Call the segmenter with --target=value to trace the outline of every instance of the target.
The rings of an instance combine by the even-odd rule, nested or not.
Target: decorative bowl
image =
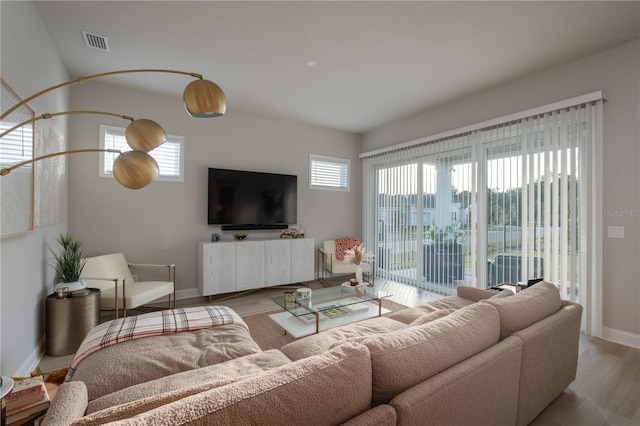
[[[245,240],[243,239],[247,238],[247,234],[241,233],[232,234],[234,235],[232,236],[237,240]]]

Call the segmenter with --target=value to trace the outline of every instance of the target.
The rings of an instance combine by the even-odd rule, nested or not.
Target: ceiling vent
[[[91,33],[84,31],[82,31],[83,38],[87,46],[93,48],[108,52],[110,51],[108,40],[105,36],[100,35]]]

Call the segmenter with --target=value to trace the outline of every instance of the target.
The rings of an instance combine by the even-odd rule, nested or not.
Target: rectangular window
[[[2,237],[20,235],[33,229],[34,225],[34,168],[31,163],[15,169],[9,174],[2,176],[1,184],[3,189],[0,193],[0,233]],[[0,141],[0,168],[8,168],[24,161],[32,160],[34,156],[34,126],[32,122],[19,127],[6,135]],[[34,118],[34,111],[27,106],[23,105],[3,119],[0,125],[0,132],[4,133],[10,129]],[[0,94],[0,104],[3,113],[21,101],[21,100],[2,78]]]
[[[155,159],[158,164],[160,172],[159,177],[155,180],[159,181],[184,182],[184,137],[175,135],[167,135],[167,141],[148,153]],[[125,152],[131,150],[125,138],[125,129],[120,127],[100,125],[100,149],[115,149]],[[113,162],[119,154],[106,152],[100,154],[99,177],[113,177]]]
[[[349,191],[350,187],[349,183],[350,177],[350,160],[346,159],[310,154],[310,189],[330,190],[341,191]]]

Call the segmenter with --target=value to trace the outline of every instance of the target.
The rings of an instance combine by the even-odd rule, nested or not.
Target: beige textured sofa
[[[459,287],[457,296],[446,297],[418,307],[333,329],[295,341],[278,350],[261,351],[243,327],[229,325],[196,331],[140,339],[115,345],[95,352],[79,364],[72,381],[62,385],[45,418],[44,425],[141,424],[172,425],[186,424],[245,425],[422,425],[427,424],[524,425],[530,422],[574,380],[577,365],[579,330],[582,307],[577,304],[561,300],[555,285],[543,282],[517,294]]]

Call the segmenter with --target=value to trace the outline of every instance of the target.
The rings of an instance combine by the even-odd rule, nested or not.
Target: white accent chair
[[[329,286],[327,278],[332,278],[334,274],[355,274],[356,269],[356,265],[345,260],[338,260],[336,257],[336,240],[326,240],[318,250],[318,264],[321,266],[319,279],[324,285]],[[373,259],[361,262],[362,272],[368,275],[366,281],[373,285],[374,281],[374,260]]]
[[[117,319],[121,308],[125,318],[128,309],[136,308],[168,295],[169,309],[175,308],[175,264],[162,265],[152,264],[138,264],[128,263],[122,253],[110,254],[85,258],[86,262],[80,278],[87,283],[89,287],[101,289],[101,308],[107,310],[114,310]],[[160,267],[167,268],[168,281],[135,281],[129,267],[138,267],[142,268],[153,267]]]

